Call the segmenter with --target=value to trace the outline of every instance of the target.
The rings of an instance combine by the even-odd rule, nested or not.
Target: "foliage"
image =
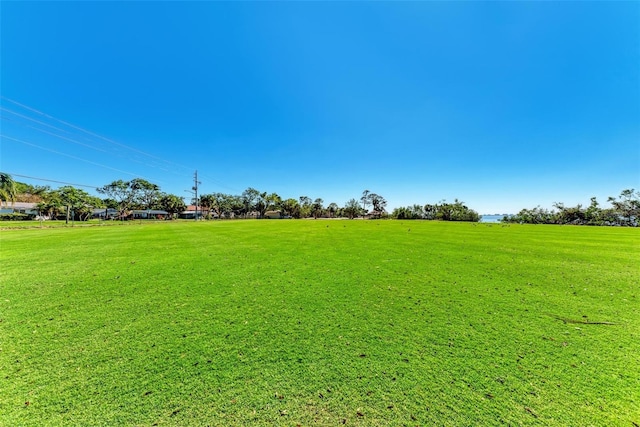
[[[245,217],[254,210],[257,201],[260,195],[259,191],[251,187],[249,187],[242,193],[241,198],[243,206],[243,213]]]
[[[477,212],[469,208],[462,202],[455,198],[454,203],[447,203],[445,200],[438,204],[427,204],[423,207],[419,205],[397,208],[392,212],[391,217],[398,219],[420,219],[450,221],[456,221],[479,222],[480,216]]]
[[[324,200],[320,198],[316,198],[313,203],[311,207],[311,213],[315,220],[316,219],[322,216],[324,212]]]
[[[378,218],[382,216],[386,215],[386,209],[387,201],[381,196],[368,190],[364,190],[360,199],[360,201],[362,204],[362,210],[360,211],[363,216],[367,214],[367,206],[372,206],[372,212],[370,214],[372,218]]]
[[[66,211],[66,223],[71,219],[78,219],[84,222],[91,217],[93,208],[100,207],[103,205],[99,198],[89,195],[86,191],[70,186],[64,186],[47,194],[45,203],[48,203],[59,208],[64,208]]]
[[[17,191],[16,184],[11,175],[0,171],[0,207],[3,203],[8,206],[10,204],[12,205],[16,198]]]
[[[213,208],[215,201],[212,196],[213,195],[204,194],[199,197],[199,203],[203,211],[207,212],[207,216],[210,217],[210,213]]]
[[[28,184],[16,181],[16,194],[15,201],[18,202],[37,203],[42,201],[51,190],[50,186],[35,186]]]
[[[23,221],[33,219],[34,217],[33,215],[20,213],[9,213],[5,214],[0,214],[0,221]]]
[[[360,208],[358,201],[354,199],[350,199],[345,205],[343,209],[343,214],[350,219],[352,219],[357,216],[361,213],[364,213],[364,208]]]
[[[329,213],[329,217],[331,218],[335,217],[339,209],[339,206],[334,202],[333,202],[329,204],[327,208],[327,212]]]
[[[561,203],[554,203],[555,210],[549,210],[538,207],[531,209],[522,209],[518,214],[504,217],[502,221],[506,223],[585,225],[612,226],[629,226],[638,227],[640,219],[640,193],[632,189],[628,189],[621,192],[619,198],[609,197],[608,201],[613,205],[608,209],[601,208],[595,197],[592,197],[589,207],[585,208],[579,204],[574,207],[568,207]]]
[[[171,216],[173,218],[179,213],[184,211],[186,208],[183,198],[179,196],[171,194],[162,194],[157,202],[157,206],[159,209],[167,211]]]
[[[157,185],[143,179],[137,178],[129,182],[130,191],[133,193],[133,200],[136,209],[151,209],[154,207],[161,196],[160,187]]]
[[[310,216],[311,215],[312,207],[312,199],[307,196],[300,196],[299,199],[299,218],[306,218]]]
[[[621,217],[619,223],[626,226],[638,226],[640,219],[640,192],[633,189],[627,189],[622,191],[618,199],[614,197],[609,197],[608,201],[613,205],[613,210]]]
[[[64,214],[68,221],[73,210],[76,219],[88,219],[92,207],[105,207],[118,209],[120,218],[127,217],[132,209],[164,209],[173,216],[187,208],[182,197],[162,193],[159,186],[139,178],[129,181],[117,180],[96,190],[107,197],[101,201],[83,191],[67,185],[58,190],[16,182],[7,174],[0,173],[0,194],[2,202],[25,201],[37,202],[38,210],[45,215],[55,217]],[[263,219],[268,210],[279,210],[281,218],[297,218],[344,217],[352,219],[360,215],[372,218],[382,218],[387,216],[386,210],[387,202],[385,198],[368,190],[364,190],[359,200],[351,199],[342,209],[334,202],[325,207],[322,198],[311,199],[307,195],[283,200],[277,193],[261,192],[249,186],[241,195],[219,193],[203,194],[198,201],[205,211],[217,218],[237,218],[252,215]],[[501,222],[509,223],[591,225],[640,226],[640,192],[628,188],[617,197],[609,197],[610,208],[602,208],[594,196],[587,208],[579,204],[573,207],[558,203],[553,204],[554,210],[545,209],[538,206],[532,209],[522,209],[518,214],[505,216]],[[416,219],[478,222],[481,216],[456,198],[453,203],[442,201],[436,204],[414,205],[394,209],[390,217],[396,219]],[[367,206],[371,206],[372,211],[367,213]]]
[[[360,200],[362,204],[362,211],[361,211],[363,215],[367,212],[367,206],[370,205],[370,200],[369,196],[370,192],[369,190],[365,189],[362,194],[360,198]]]
[[[98,192],[105,195],[116,202],[120,218],[127,217],[130,210],[137,209],[153,209],[157,202],[161,196],[160,189],[157,185],[151,183],[143,179],[138,178],[128,181],[118,180],[97,189]]]
[[[218,218],[222,218],[225,215],[229,215],[232,211],[233,201],[234,197],[233,196],[218,192],[215,193],[202,195],[200,199],[201,205],[214,212]]]
[[[259,194],[256,204],[256,208],[259,214],[259,218],[264,218],[266,212],[273,209],[277,208],[281,202],[281,198],[275,193],[267,194],[265,191]]]
[[[293,198],[290,198],[283,201],[280,206],[284,217],[299,218],[301,217],[301,213],[299,201]]]
[[[133,193],[130,188],[130,182],[121,180],[118,180],[97,189],[98,192],[105,195],[110,199],[114,200],[117,204],[117,208],[119,212],[120,219],[127,215],[125,213],[133,208]]]
[[[406,207],[401,207],[397,208],[391,213],[391,217],[397,219],[424,219],[425,215],[422,206],[416,204]]]
[[[386,208],[387,202],[383,197],[375,193],[370,193],[368,197],[369,197],[370,205],[371,203],[374,212],[379,215],[380,214],[384,212],[386,212]]]

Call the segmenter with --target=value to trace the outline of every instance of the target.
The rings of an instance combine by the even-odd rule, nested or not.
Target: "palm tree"
[[[319,198],[317,198],[313,203],[312,208],[312,212],[314,219],[316,219],[321,216],[324,209],[323,204],[324,203],[323,199]]]
[[[327,208],[329,212],[331,218],[333,218],[334,217],[336,212],[338,211],[339,207],[335,202],[332,202]]]
[[[362,211],[363,219],[367,211],[366,206],[370,204],[370,191],[368,190],[364,190],[360,199],[362,203],[363,207]]]
[[[200,196],[200,205],[203,211],[206,211],[207,213],[205,216],[205,218],[209,219],[211,215],[211,211],[212,207],[214,207],[216,203],[215,198],[213,194],[206,194]]]
[[[3,201],[8,206],[10,201],[12,206],[15,201],[17,191],[16,188],[16,184],[11,175],[6,173],[0,172],[0,207]]]

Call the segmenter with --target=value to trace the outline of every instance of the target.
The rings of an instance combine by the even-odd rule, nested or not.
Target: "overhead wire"
[[[182,176],[187,176],[186,170],[192,170],[187,166],[173,162],[154,155],[103,136],[63,120],[59,119],[48,114],[2,95],[0,95],[0,98],[13,104],[51,120],[55,121],[92,137],[97,138],[112,145],[129,150],[143,156],[152,159],[155,164],[150,164],[115,152],[115,155],[126,158],[130,160],[148,167],[156,168],[160,170]],[[35,144],[6,136],[3,137],[37,148],[78,160],[90,163],[113,170],[136,176],[138,175],[94,162],[54,150],[39,146]],[[19,113],[4,107],[0,106],[1,110],[30,121],[64,133],[74,135],[70,131]],[[28,126],[35,130],[97,151],[108,152],[97,147],[77,141],[77,140],[52,133],[36,127]],[[238,191],[209,176],[201,174],[201,177],[220,186],[234,191]],[[180,168],[186,171],[182,173],[175,170],[171,166]],[[97,143],[97,141],[88,140],[88,141]]]
[[[10,113],[14,115],[25,119],[51,128],[62,132],[70,133],[70,132],[52,125],[35,119],[21,114],[14,111],[1,106],[0,105],[0,110]],[[8,119],[6,120],[12,120],[10,119],[6,118]]]
[[[36,177],[8,172],[5,173],[7,173],[12,176],[13,176],[30,179],[40,181],[47,182],[51,182],[61,184],[69,185],[79,187],[84,187],[88,188],[97,189],[101,187],[99,187],[85,184],[81,184],[73,183],[68,182]]]
[[[76,140],[52,133],[42,129],[32,126],[27,126],[30,128],[43,133],[83,146],[98,151],[108,153],[108,151],[91,145],[80,142]],[[3,107],[0,107],[0,109],[25,119],[51,128],[66,133],[71,134],[71,132],[32,118],[18,113]],[[150,167],[156,167],[165,172],[177,173],[174,171],[163,166],[158,166],[147,163],[141,161],[116,152],[118,156],[137,163]],[[2,116],[5,119],[12,120],[3,116]]]
[[[161,158],[133,147],[121,143],[88,130],[81,127],[57,118],[38,110],[1,95],[0,98],[33,112],[82,132],[112,144],[132,151],[165,163],[187,169],[191,169],[189,167],[170,161]]]
[[[6,135],[0,134],[0,138],[6,139],[30,146],[46,151],[47,151],[74,159],[105,168],[137,177],[141,175],[130,172],[115,168],[95,162],[75,156],[65,153],[60,152],[49,148],[40,146],[36,144],[15,138]]]

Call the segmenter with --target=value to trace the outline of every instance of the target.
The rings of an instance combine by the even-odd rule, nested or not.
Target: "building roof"
[[[117,214],[118,212],[118,210],[113,208],[95,208],[91,210],[94,214],[103,213],[106,211],[109,214]]]
[[[186,212],[188,211],[195,212],[196,208],[196,206],[194,205],[188,205],[185,211]],[[197,208],[198,212],[203,211],[208,209],[201,207],[203,206],[198,205]]]
[[[162,210],[155,210],[151,209],[149,210],[133,210],[132,213],[137,214],[142,214],[161,215],[166,215],[170,214],[166,211]]]
[[[9,209],[36,209],[37,203],[27,202],[14,202],[13,204],[9,202],[5,202],[3,201],[1,205],[2,208]]]

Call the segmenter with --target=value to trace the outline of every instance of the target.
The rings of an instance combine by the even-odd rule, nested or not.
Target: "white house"
[[[36,207],[38,203],[20,202],[14,202],[13,204],[7,203],[3,203],[0,207],[0,214],[5,214],[20,213],[30,215],[39,215]]]

